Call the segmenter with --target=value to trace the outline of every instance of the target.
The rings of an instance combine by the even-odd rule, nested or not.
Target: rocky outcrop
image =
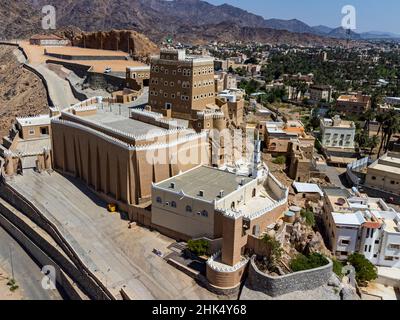
[[[24,68],[14,55],[14,51],[19,49],[13,46],[0,45],[0,133],[0,137],[6,135],[11,127],[12,122],[18,117],[34,116],[39,114],[48,113],[48,107],[46,90],[41,80],[35,75]]]
[[[157,45],[148,39],[147,37],[140,33],[128,30],[112,30],[108,32],[83,32],[76,28],[68,28],[60,33],[71,41],[74,46],[76,46],[96,49],[115,50],[124,51],[139,59],[146,59],[149,55],[157,53],[158,49]]]

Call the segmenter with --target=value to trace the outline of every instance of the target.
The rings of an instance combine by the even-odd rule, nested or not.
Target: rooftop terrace
[[[252,181],[252,178],[244,177],[240,177],[233,173],[228,172],[205,166],[201,166],[194,169],[190,170],[185,173],[166,180],[156,185],[159,188],[170,190],[177,192],[183,191],[187,195],[192,197],[210,202],[216,200],[220,200],[220,191],[224,189],[224,196],[226,196],[238,189],[241,183],[246,184]],[[200,196],[200,191],[203,191],[203,196]],[[172,184],[174,184],[174,188],[170,188]]]

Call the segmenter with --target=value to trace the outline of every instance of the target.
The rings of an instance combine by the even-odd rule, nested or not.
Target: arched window
[[[232,202],[231,207],[231,209],[235,209],[235,202]]]
[[[171,207],[176,208],[177,206],[176,202],[174,201],[171,202]]]
[[[158,203],[162,203],[162,201],[161,197],[157,197],[156,202]]]
[[[256,192],[256,188],[254,188],[252,193],[252,197],[255,198],[257,193]]]
[[[186,212],[187,212],[191,213],[192,211],[192,207],[188,205],[187,207],[186,205]]]
[[[205,210],[203,210],[201,214],[203,217],[208,217],[208,212]]]

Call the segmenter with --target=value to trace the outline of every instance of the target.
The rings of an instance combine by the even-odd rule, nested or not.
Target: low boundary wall
[[[251,289],[262,292],[273,297],[278,296],[296,291],[312,290],[327,284],[333,272],[333,262],[328,258],[329,263],[325,266],[318,268],[294,273],[277,277],[270,276],[260,271],[255,264],[255,256],[253,256],[250,262],[248,278],[248,282]]]

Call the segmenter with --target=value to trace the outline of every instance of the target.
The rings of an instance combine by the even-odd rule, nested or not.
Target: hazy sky
[[[211,3],[219,5],[224,3],[228,3],[232,5],[262,16],[266,18],[274,18],[289,19],[296,18],[312,26],[321,24],[333,27],[341,26],[342,17],[341,12],[343,5],[353,5],[357,11],[357,32],[374,31],[386,31],[400,34],[400,0],[298,0],[205,0]]]

